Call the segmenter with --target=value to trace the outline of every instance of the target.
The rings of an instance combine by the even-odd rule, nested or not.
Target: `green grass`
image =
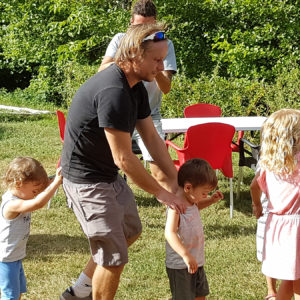
[[[225,199],[201,212],[204,225],[206,240],[205,250],[206,254],[206,262],[205,267],[211,291],[210,296],[206,299],[262,299],[266,293],[266,286],[264,278],[260,271],[260,264],[256,258],[255,236],[256,220],[251,213],[251,202],[249,192],[249,184],[253,176],[253,170],[245,169],[244,184],[242,188],[241,200],[235,200],[234,219],[229,219],[229,181],[219,173],[220,188],[225,195]],[[88,244],[72,211],[66,207],[64,195],[60,187],[58,195],[53,199],[50,210],[42,209],[32,214],[32,227],[27,249],[27,257],[23,260],[28,283],[28,291],[22,299],[39,299],[47,300],[58,299],[59,294],[78,276],[88,260],[89,254]],[[145,299],[151,300],[162,299],[168,299],[170,292],[164,264],[164,235],[165,209],[150,195],[138,189],[130,183],[134,191],[143,226],[143,233],[141,237],[129,250],[129,261],[122,275],[120,286],[116,298],[120,300]],[[54,174],[57,161],[62,147],[57,122],[55,115],[31,116],[20,116],[5,114],[0,114],[0,162],[1,176],[5,171],[7,165],[14,157],[24,155],[33,156],[42,162],[49,174]],[[237,154],[234,154],[234,169],[236,176],[238,172],[237,161]],[[234,177],[234,184],[238,181]],[[5,190],[1,186],[1,193]]]

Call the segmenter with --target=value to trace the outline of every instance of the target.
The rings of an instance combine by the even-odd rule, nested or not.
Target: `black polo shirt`
[[[115,180],[118,172],[118,168],[114,163],[110,148],[104,132],[104,128],[114,128],[132,134],[136,124],[136,120],[145,118],[150,115],[150,111],[147,92],[141,81],[131,88],[130,87],[124,73],[116,64],[113,64],[106,69],[96,74],[83,84],[76,93],[73,99],[68,113],[61,161],[62,169],[62,175],[72,182],[79,183],[111,182]]]

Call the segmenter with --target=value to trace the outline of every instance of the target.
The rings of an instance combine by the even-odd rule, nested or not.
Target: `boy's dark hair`
[[[202,159],[195,158],[187,161],[181,166],[178,172],[178,185],[183,188],[185,183],[188,182],[194,187],[208,185],[214,188],[216,187],[218,182],[217,177],[215,171],[207,161]]]
[[[132,9],[132,16],[135,15],[140,15],[144,17],[155,17],[156,19],[157,13],[157,12],[155,4],[150,0],[139,0],[137,1],[136,1]]]

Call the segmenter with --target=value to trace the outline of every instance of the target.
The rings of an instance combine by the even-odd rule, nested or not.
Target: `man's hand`
[[[156,196],[156,197],[159,202],[168,206],[177,212],[178,214],[183,213],[184,213],[186,209],[186,205],[175,195],[171,193],[164,189],[161,189],[160,193]]]

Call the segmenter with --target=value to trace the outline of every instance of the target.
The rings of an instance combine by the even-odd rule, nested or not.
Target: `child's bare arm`
[[[183,259],[188,268],[188,272],[190,273],[194,273],[198,270],[198,265],[195,259],[189,252],[183,244],[177,234],[178,230],[179,222],[179,214],[174,210],[170,208],[169,207],[168,213],[165,230],[165,237],[169,244]]]
[[[260,174],[259,171],[255,176],[251,183],[250,188],[250,192],[252,200],[253,212],[253,213],[257,219],[261,216],[263,215],[262,212],[262,205],[260,200],[262,192],[260,188],[257,180]]]
[[[203,209],[213,204],[218,202],[220,200],[224,198],[223,194],[218,189],[212,196],[202,200],[197,203],[197,206],[199,210]]]
[[[58,169],[57,169],[55,178],[45,190],[39,194],[33,199],[28,200],[24,200],[20,199],[12,201],[9,201],[5,207],[3,213],[5,218],[10,219],[14,218],[21,213],[30,212],[34,211],[43,207],[53,196],[55,192],[59,186],[62,182],[61,168],[60,168]]]

